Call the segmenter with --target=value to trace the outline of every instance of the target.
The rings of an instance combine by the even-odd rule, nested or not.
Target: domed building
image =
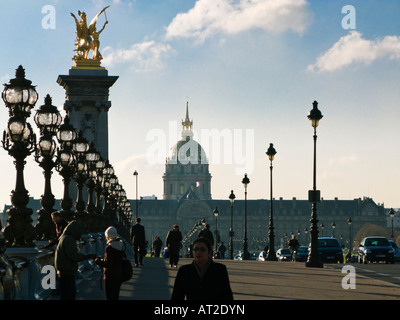
[[[211,200],[211,175],[209,172],[209,164],[204,150],[200,144],[193,139],[193,130],[192,132],[193,121],[189,119],[189,111],[187,102],[186,107],[186,116],[182,123],[182,127],[181,139],[172,147],[166,160],[165,172],[163,176],[164,186],[163,200],[178,200],[185,196],[195,197],[201,200]]]

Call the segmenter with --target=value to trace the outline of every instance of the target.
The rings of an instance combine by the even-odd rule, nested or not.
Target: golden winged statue
[[[75,51],[78,53],[72,59],[76,61],[81,60],[88,60],[89,52],[93,49],[93,55],[92,60],[100,61],[102,57],[99,50],[100,44],[99,37],[101,33],[105,27],[108,23],[107,18],[105,11],[109,6],[107,6],[100,11],[93,19],[88,28],[87,23],[87,17],[85,12],[78,11],[78,15],[81,19],[80,22],[72,12],[71,15],[74,19],[76,24],[76,34],[77,36],[75,45],[76,47]],[[106,20],[103,26],[99,32],[96,28],[97,21],[100,16],[104,12]]]

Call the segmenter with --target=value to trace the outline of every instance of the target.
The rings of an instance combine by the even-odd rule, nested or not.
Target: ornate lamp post
[[[87,179],[86,183],[88,190],[88,196],[87,207],[86,207],[88,215],[89,223],[89,229],[92,231],[101,226],[95,225],[98,221],[95,216],[95,204],[93,195],[95,186],[95,181],[97,177],[96,163],[100,159],[100,155],[95,148],[93,141],[90,145],[88,150],[85,155],[85,159],[87,164]]]
[[[347,221],[349,228],[349,250],[348,257],[349,261],[350,261],[352,250],[352,234],[351,230],[352,220],[350,216]]]
[[[248,247],[247,228],[247,186],[250,182],[249,177],[248,179],[247,174],[245,174],[243,179],[242,180],[242,184],[244,185],[245,191],[245,209],[244,226],[244,230],[243,249],[243,260],[248,260],[250,259],[250,255],[248,251]]]
[[[34,119],[37,126],[40,130],[41,136],[36,150],[35,159],[44,170],[45,184],[44,193],[41,198],[41,202],[42,208],[37,211],[39,223],[35,227],[38,237],[43,240],[53,238],[55,235],[55,226],[51,218],[51,214],[54,210],[55,199],[51,189],[51,180],[52,170],[55,166],[56,162],[52,160],[56,150],[56,144],[53,137],[61,123],[62,118],[57,108],[51,104],[52,102],[50,95],[45,96],[45,104],[41,106],[35,115]]]
[[[83,185],[87,178],[87,163],[85,157],[86,152],[89,150],[89,145],[86,140],[83,136],[81,131],[78,132],[78,137],[73,141],[72,145],[72,149],[76,156],[76,169],[75,180],[77,184],[77,199],[75,205],[76,214],[77,218],[84,218],[85,210],[85,203],[83,199]]]
[[[103,187],[103,170],[105,166],[106,162],[100,156],[100,158],[96,163],[96,176],[94,189],[96,196],[95,212],[98,220],[99,220],[99,226],[100,230],[104,230],[106,226],[105,224],[104,217],[102,214],[102,206],[101,206]]]
[[[60,127],[56,134],[58,140],[61,146],[57,153],[56,169],[63,178],[64,188],[63,198],[61,199],[60,204],[61,208],[60,213],[62,217],[68,221],[72,221],[74,213],[71,209],[73,205],[72,200],[70,196],[69,189],[70,181],[74,173],[76,164],[76,158],[72,151],[72,142],[76,139],[77,135],[76,131],[72,125],[70,125],[68,115],[64,119],[64,123]]]
[[[32,209],[26,207],[29,201],[29,194],[25,187],[23,173],[25,162],[25,158],[34,152],[36,147],[36,137],[30,125],[26,120],[30,115],[30,111],[36,103],[38,99],[38,95],[30,80],[25,79],[25,71],[20,65],[16,71],[16,78],[10,80],[5,86],[2,96],[4,102],[9,110],[9,119],[7,129],[3,134],[2,145],[5,150],[15,159],[16,175],[16,180],[15,189],[12,191],[11,200],[13,207],[7,210],[8,217],[8,224],[4,230],[4,236],[7,242],[17,247],[34,247],[35,230],[31,224]]]
[[[136,182],[136,196],[135,205],[136,209],[135,213],[135,217],[138,218],[138,172],[135,170],[133,174],[134,175],[136,179],[135,178]]]
[[[233,260],[233,239],[234,235],[233,226],[233,209],[234,203],[235,197],[236,199],[234,192],[233,194],[233,190],[231,190],[231,194],[229,196],[230,203],[231,209],[231,222],[229,234],[230,240],[229,244],[230,250],[230,259]]]
[[[217,253],[218,247],[219,238],[218,223],[218,218],[219,212],[216,206],[213,211],[213,213],[215,217],[216,224],[215,231],[215,253]]]
[[[274,236],[273,215],[273,194],[272,173],[273,169],[272,162],[274,159],[275,154],[277,153],[275,149],[274,148],[272,143],[270,143],[270,145],[266,153],[267,154],[270,161],[270,206],[269,225],[269,229],[268,238],[269,236],[268,250],[266,260],[269,261],[277,261],[276,253],[274,247]]]
[[[318,104],[316,100],[313,103],[313,109],[309,112],[308,118],[311,122],[311,124],[314,129],[314,155],[313,178],[313,190],[309,190],[309,200],[312,204],[311,225],[310,229],[311,243],[311,249],[309,252],[308,258],[306,263],[306,267],[323,267],[323,264],[318,252],[318,229],[317,222],[318,224],[317,213],[317,204],[320,200],[320,191],[316,189],[316,144],[317,138],[316,129],[319,123],[323,116],[318,108]]]
[[[335,238],[335,231],[336,225],[334,221],[331,226],[332,226],[332,237]]]
[[[394,225],[393,223],[395,212],[392,207],[389,212],[389,216],[391,217],[391,239],[394,240]]]

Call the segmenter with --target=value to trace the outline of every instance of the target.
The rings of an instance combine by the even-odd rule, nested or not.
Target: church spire
[[[193,125],[193,120],[192,122],[189,118],[188,102],[187,100],[186,107],[186,117],[184,121],[182,121],[183,130],[185,131],[187,130],[191,130]]]

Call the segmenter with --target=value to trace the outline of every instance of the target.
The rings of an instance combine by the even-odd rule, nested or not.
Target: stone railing
[[[5,249],[4,243],[4,239],[0,239],[0,300],[43,300],[49,297],[52,293],[54,289],[46,285],[46,277],[51,276],[51,272],[55,273],[54,264],[54,251],[49,249],[38,249],[48,243],[38,241],[35,248],[9,248]],[[106,242],[104,233],[94,233],[90,234],[84,234],[77,243],[79,253],[89,254],[90,253],[102,257],[104,253]],[[89,277],[94,271],[98,269],[93,260],[87,260],[80,263],[79,266],[76,279],[80,281]]]

